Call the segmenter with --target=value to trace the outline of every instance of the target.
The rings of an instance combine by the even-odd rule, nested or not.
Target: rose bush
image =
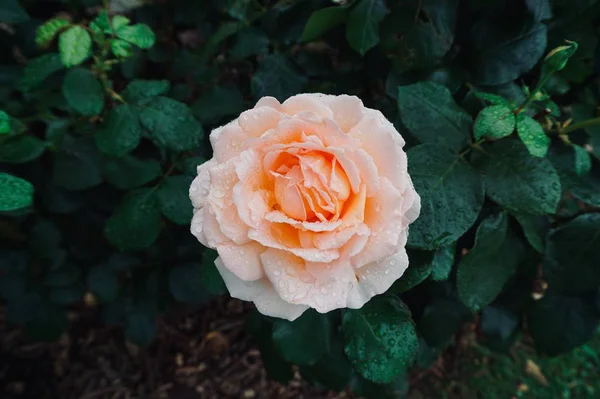
[[[190,230],[203,244],[218,251],[216,265],[233,297],[254,302],[261,314],[294,320],[310,307],[322,313],[341,308],[360,308],[373,296],[385,292],[403,273],[409,264],[406,249],[408,226],[419,214],[420,202],[407,171],[406,155],[403,150],[404,140],[382,113],[365,107],[357,97],[341,95],[301,94],[279,103],[275,98],[265,97],[235,120],[214,130],[210,136],[214,154],[212,159],[198,167],[198,174],[190,188],[190,197],[195,209]]]

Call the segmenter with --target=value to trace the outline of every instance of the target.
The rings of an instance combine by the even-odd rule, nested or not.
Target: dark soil
[[[299,374],[286,386],[269,380],[264,369],[256,346],[243,330],[244,317],[251,307],[235,299],[219,299],[198,310],[190,311],[180,310],[180,314],[170,314],[158,321],[158,338],[146,349],[125,341],[121,328],[102,326],[98,309],[84,309],[70,312],[71,328],[55,343],[33,343],[27,340],[21,331],[6,324],[2,310],[0,310],[0,397],[8,399],[34,398],[39,399],[106,399],[151,398],[188,399],[204,398],[287,399],[352,398],[351,394],[327,392],[316,388],[301,380]]]

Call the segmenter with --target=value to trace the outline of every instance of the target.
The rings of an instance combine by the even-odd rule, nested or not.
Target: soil
[[[7,325],[0,309],[0,397],[8,399],[34,398],[39,399],[115,399],[146,398],[191,399],[233,398],[256,399],[270,398],[285,399],[328,399],[355,398],[348,392],[338,393],[323,391],[302,381],[298,372],[286,387],[269,379],[263,367],[257,347],[245,333],[243,326],[244,317],[251,307],[235,299],[222,298],[194,311],[182,309],[179,314],[171,314],[158,320],[158,337],[152,345],[144,349],[125,340],[121,328],[101,325],[99,309],[80,309],[69,314],[71,328],[55,343],[35,343],[28,341],[20,330]]]

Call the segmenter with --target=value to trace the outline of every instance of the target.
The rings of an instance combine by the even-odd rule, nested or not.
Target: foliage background
[[[453,343],[453,336],[467,320],[476,323],[478,341],[496,351],[507,351],[519,336],[531,337],[540,354],[554,355],[571,350],[592,338],[600,316],[600,214],[600,125],[598,115],[600,54],[597,31],[600,3],[593,0],[406,0],[357,0],[338,5],[328,1],[182,0],[144,4],[122,0],[103,5],[93,0],[49,1],[5,0],[0,6],[0,292],[9,322],[22,326],[33,340],[55,340],[68,326],[66,308],[98,305],[105,323],[122,325],[127,338],[145,346],[156,335],[155,318],[183,304],[199,305],[226,291],[213,264],[216,253],[204,249],[188,232],[192,209],[186,194],[197,165],[212,156],[207,134],[268,94],[282,100],[301,91],[358,95],[367,106],[382,110],[407,140],[410,172],[424,203],[422,216],[410,230],[410,270],[385,294],[358,311],[337,311],[323,316],[311,311],[293,323],[250,314],[246,328],[256,338],[271,377],[284,382],[291,377],[290,364],[298,364],[304,378],[338,391],[349,384],[359,394],[380,398],[406,390],[406,375],[416,361],[424,369]],[[562,50],[567,66],[542,57],[568,39],[578,43]]]

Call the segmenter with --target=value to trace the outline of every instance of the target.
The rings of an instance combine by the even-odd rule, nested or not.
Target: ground
[[[8,326],[0,315],[0,397],[8,399],[27,398],[96,399],[153,398],[186,399],[209,398],[279,399],[296,398],[324,399],[354,398],[349,392],[336,393],[319,390],[296,378],[286,386],[270,381],[263,368],[256,346],[244,332],[243,319],[249,307],[235,299],[220,299],[199,310],[184,310],[159,321],[159,339],[147,349],[126,342],[119,328],[99,325],[97,310],[74,311],[71,315],[72,328],[56,343],[31,343],[26,340],[20,330]],[[453,352],[442,355],[431,369],[417,371],[410,376],[411,388],[410,399],[431,398],[588,398],[600,396],[600,336],[569,354],[558,358],[540,358],[525,340],[520,340],[509,355],[497,354],[476,343],[468,334],[463,333]]]

